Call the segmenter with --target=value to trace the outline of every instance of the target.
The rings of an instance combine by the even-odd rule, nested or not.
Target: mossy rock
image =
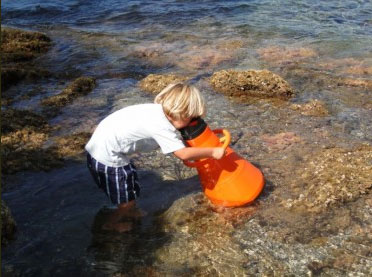
[[[48,149],[52,150],[55,153],[57,157],[62,158],[73,158],[78,156],[83,153],[84,153],[84,148],[86,144],[89,140],[92,134],[88,132],[79,132],[81,133],[77,133],[61,137],[54,139],[55,143],[55,144]]]
[[[35,130],[41,130],[50,129],[46,119],[42,116],[31,111],[25,110],[20,110],[9,108],[11,109],[1,110],[1,116],[2,120],[1,129],[2,135],[19,130],[25,127],[31,128]]]
[[[186,77],[173,74],[150,74],[145,78],[141,80],[139,84],[141,89],[147,92],[149,92],[153,94],[157,94],[162,91],[165,87],[172,83],[179,82],[183,82],[189,79]]]
[[[281,77],[267,70],[256,70],[238,71],[230,69],[231,70],[222,70],[214,73],[210,78],[210,85],[218,92],[220,92],[232,98],[243,100],[247,100],[252,97],[265,98],[272,98],[287,99],[293,96],[295,93],[291,86]]]
[[[292,192],[299,195],[293,199],[284,200],[282,203],[285,207],[290,208],[304,210],[311,212],[321,212],[326,210],[333,206],[343,205],[345,203],[355,201],[363,195],[369,194],[372,189],[372,147],[368,145],[361,145],[352,149],[335,148],[325,149],[316,153],[312,153],[311,156],[304,158],[309,160],[308,164],[297,173],[298,176],[292,187]]]
[[[96,86],[96,82],[94,78],[90,77],[80,77],[75,80],[59,94],[46,98],[42,100],[42,105],[46,106],[57,107],[63,107],[70,103],[75,99],[81,96],[86,95],[92,91]]]
[[[16,229],[16,223],[13,217],[9,208],[4,201],[3,199],[1,202],[1,245],[4,246],[8,244],[11,239],[12,241],[15,237]]]
[[[37,32],[24,31],[22,30],[7,28],[2,28],[1,33],[1,46],[0,48],[2,53],[1,58],[2,67],[1,82],[1,89],[4,91],[24,79],[35,79],[50,75],[47,71],[39,68],[31,63],[35,58],[48,51],[51,46],[51,41],[49,37],[44,34]]]
[[[1,32],[1,36],[2,44],[1,42],[2,60],[3,63],[16,62],[20,62],[29,61],[36,57],[39,54],[47,52],[51,46],[51,39],[44,34],[37,32],[24,31],[22,30],[7,28],[3,28]]]

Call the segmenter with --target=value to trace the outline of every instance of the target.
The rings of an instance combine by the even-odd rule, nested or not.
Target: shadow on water
[[[92,265],[95,272],[99,272],[110,276],[115,273],[122,274],[130,274],[127,276],[156,276],[165,272],[183,276],[203,272],[203,267],[197,263],[188,262],[188,258],[181,246],[174,246],[183,243],[185,232],[196,236],[194,240],[200,239],[201,233],[208,232],[212,234],[219,234],[222,226],[230,226],[219,235],[229,240],[229,232],[251,218],[256,212],[260,205],[260,200],[244,207],[232,208],[226,208],[213,206],[200,191],[200,184],[197,176],[177,181],[163,181],[161,177],[150,171],[141,171],[140,176],[143,194],[137,204],[138,208],[147,213],[143,217],[130,219],[133,224],[133,229],[122,234],[101,229],[107,217],[112,211],[105,207],[99,210],[92,225],[92,236],[88,251],[94,258]],[[169,255],[168,251],[174,251],[173,256],[170,260],[185,259],[184,265],[175,265],[169,269],[163,260],[165,251]],[[267,181],[262,197],[267,198],[270,193],[271,182]],[[190,255],[199,255],[194,250]],[[207,240],[206,244],[215,242]],[[211,224],[211,220],[216,222]]]
[[[196,177],[191,178],[179,181],[163,181],[161,177],[153,172],[149,171],[142,171],[138,173],[142,187],[141,196],[137,203],[137,207],[146,214],[142,217],[128,219],[133,225],[132,230],[124,233],[103,230],[102,227],[108,215],[112,212],[109,208],[105,207],[99,210],[95,217],[92,227],[92,238],[88,250],[94,257],[93,267],[96,272],[109,275],[119,272],[147,275],[154,271],[152,268],[156,258],[154,253],[172,240],[172,234],[164,231],[162,215],[175,201],[191,193],[200,191],[200,186]]]
[[[112,210],[108,207],[109,201],[103,193],[97,189],[84,163],[69,162],[65,167],[47,172],[24,172],[7,177],[7,189],[1,194],[12,210],[17,224],[17,239],[10,244],[2,252],[2,276],[104,276],[117,272],[128,272],[142,266],[149,266],[153,263],[152,253],[168,242],[170,235],[163,232],[162,223],[158,216],[170,207],[174,201],[186,195],[200,190],[200,186],[196,177],[180,181],[164,181],[155,172],[147,171],[139,171],[139,176],[142,187],[142,195],[136,205],[146,213],[144,217],[133,219],[134,227],[130,232],[121,234],[102,230],[102,223]]]

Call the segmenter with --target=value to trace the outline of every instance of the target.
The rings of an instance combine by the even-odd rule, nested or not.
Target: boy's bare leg
[[[136,218],[144,216],[143,212],[137,209],[136,209],[134,200],[131,201],[127,203],[125,203],[119,204],[117,209],[108,217],[107,221],[103,226],[104,229],[109,230],[114,230],[119,232],[123,232],[130,231],[132,228],[132,223],[130,222],[121,222],[122,219],[127,218]]]

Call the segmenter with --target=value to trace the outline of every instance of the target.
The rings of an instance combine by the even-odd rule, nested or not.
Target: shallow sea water
[[[156,153],[138,158],[143,165],[139,172],[144,191],[137,205],[148,215],[133,221],[134,230],[124,235],[105,232],[100,228],[111,209],[107,199],[95,186],[84,164],[84,158],[49,172],[21,172],[7,177],[7,188],[1,195],[10,207],[18,225],[17,239],[2,251],[2,276],[199,276],[281,276],[285,275],[368,276],[372,267],[369,249],[372,238],[362,234],[372,221],[372,200],[368,193],[360,199],[305,219],[303,214],[286,210],[278,203],[297,196],[301,171],[314,154],[333,147],[352,148],[361,144],[372,145],[372,88],[359,82],[372,82],[372,5],[370,1],[237,1],[225,3],[214,1],[40,1],[23,0],[19,1],[2,1],[2,25],[45,32],[54,42],[53,48],[38,61],[54,74],[52,78],[32,83],[23,83],[9,90],[20,97],[13,106],[40,111],[40,98],[58,93],[73,79],[84,74],[97,77],[97,87],[92,93],[75,101],[49,123],[60,127],[54,136],[93,130],[96,124],[109,113],[132,104],[152,101],[153,97],[139,89],[138,81],[150,73],[176,73],[193,77],[193,83],[203,91],[208,107],[207,121],[212,128],[226,128],[232,133],[232,147],[241,155],[259,167],[267,177],[265,189],[254,205],[243,208],[220,210],[211,206],[201,193],[196,172],[185,168],[173,158]],[[259,100],[241,104],[212,90],[207,79],[213,72],[227,68],[242,69],[269,69],[286,79],[298,92],[289,102]],[[307,116],[291,109],[291,104],[305,104],[313,99],[322,100],[330,113],[325,116]],[[283,133],[292,133],[288,144],[270,145],[264,138]],[[20,96],[34,90],[41,90],[43,94],[25,98]],[[151,166],[152,161],[160,162],[160,166]]]

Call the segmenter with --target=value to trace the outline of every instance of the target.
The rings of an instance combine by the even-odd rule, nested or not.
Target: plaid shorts
[[[95,182],[99,188],[103,190],[110,199],[113,204],[117,204],[126,203],[130,201],[134,200],[139,197],[140,193],[140,188],[137,175],[135,166],[131,163],[121,167],[113,167],[107,166],[95,160],[88,152],[87,157],[87,164],[88,168],[92,175]]]

